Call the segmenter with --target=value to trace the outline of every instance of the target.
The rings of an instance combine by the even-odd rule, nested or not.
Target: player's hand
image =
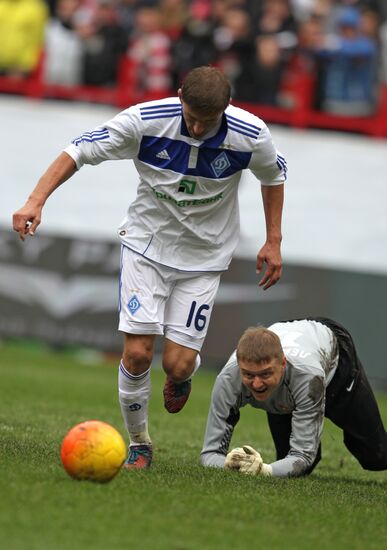
[[[13,218],[13,229],[19,233],[20,240],[24,241],[26,235],[33,236],[41,220],[41,212],[42,208],[34,205],[28,202],[20,209],[14,213]]]
[[[270,465],[264,464],[260,453],[250,446],[244,444],[243,449],[245,453],[245,457],[241,460],[239,470],[240,472],[252,475],[261,475],[268,476],[272,475],[272,470]]]
[[[239,470],[241,462],[246,455],[246,453],[243,448],[235,448],[227,454],[224,466],[225,469],[234,469]]]
[[[243,473],[255,475],[259,474],[262,467],[263,461],[261,456],[259,452],[254,449],[250,446],[244,444],[243,449],[245,454],[243,458],[240,462],[239,471]]]
[[[259,285],[265,290],[277,283],[282,274],[282,259],[280,249],[280,243],[277,244],[266,242],[259,252],[257,256],[256,270],[257,274],[261,273],[265,262],[267,265],[266,270],[263,276],[259,282]]]
[[[271,476],[272,474],[272,469],[270,465],[263,463],[260,453],[248,445],[245,445],[241,448],[235,448],[227,454],[224,466],[225,469],[231,469],[238,470],[243,473],[252,475]]]

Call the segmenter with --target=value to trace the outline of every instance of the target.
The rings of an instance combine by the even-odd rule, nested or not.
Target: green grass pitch
[[[59,456],[61,440],[69,428],[81,421],[96,418],[111,423],[125,436],[117,399],[117,364],[87,365],[71,353],[54,353],[41,348],[3,344],[0,348],[0,544],[5,550],[124,549],[158,550],[267,549],[379,549],[387,547],[387,474],[363,471],[341,442],[341,433],[327,420],[323,437],[323,459],[311,477],[299,479],[259,479],[221,470],[205,469],[198,464],[211,390],[216,375],[203,369],[195,376],[191,397],[184,410],[177,415],[168,415],[162,404],[163,373],[157,368],[152,373],[153,392],[150,408],[150,430],[155,449],[154,463],[150,471],[122,472],[111,482],[105,485],[74,481],[63,471]],[[232,446],[248,443],[260,449],[267,463],[274,459],[274,451],[264,413],[245,408],[234,434]],[[385,423],[387,419],[387,395],[377,395]]]

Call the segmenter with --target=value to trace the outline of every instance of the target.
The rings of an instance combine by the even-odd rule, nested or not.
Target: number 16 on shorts
[[[202,331],[205,327],[207,322],[207,318],[205,314],[211,307],[207,304],[198,305],[196,301],[192,301],[187,320],[186,325],[188,329],[193,323],[197,331]]]

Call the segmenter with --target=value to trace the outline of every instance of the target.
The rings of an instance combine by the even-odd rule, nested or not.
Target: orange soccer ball
[[[122,437],[118,431],[110,425],[104,422],[96,420],[90,420],[78,424],[68,431],[62,442],[60,455],[63,466],[69,475],[75,479],[102,482],[110,481],[119,471],[127,455],[127,451],[125,443]]]

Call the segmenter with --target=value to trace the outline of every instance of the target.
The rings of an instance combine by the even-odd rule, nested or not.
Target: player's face
[[[194,138],[199,140],[214,128],[220,122],[223,112],[216,113],[212,114],[206,114],[199,111],[193,109],[189,106],[182,100],[183,113],[184,119],[190,136]]]
[[[271,395],[278,386],[282,379],[286,363],[286,358],[284,357],[281,362],[277,359],[272,359],[271,361],[264,363],[240,362],[239,366],[241,374],[242,382],[251,392],[254,398],[259,401],[264,401]]]

